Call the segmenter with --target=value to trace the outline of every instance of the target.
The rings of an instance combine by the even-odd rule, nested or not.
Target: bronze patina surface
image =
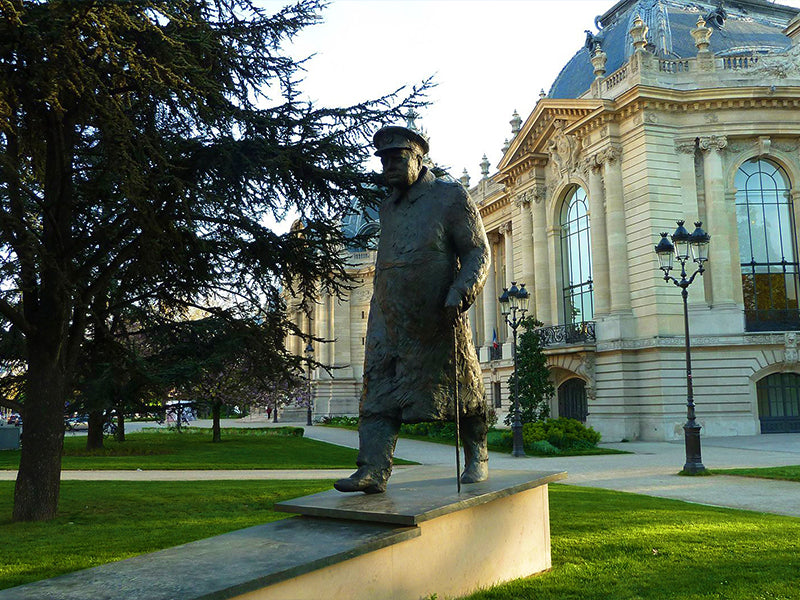
[[[489,246],[480,216],[463,185],[437,178],[423,163],[423,155],[427,150],[427,140],[411,129],[394,126],[381,129],[373,136],[386,180],[393,190],[379,208],[381,230],[367,332],[363,390],[360,405],[358,470],[352,475],[335,483],[338,491],[376,493],[385,491],[391,471],[393,452],[400,424],[454,419],[454,391],[457,380],[460,409],[460,433],[464,444],[465,468],[461,481],[469,484],[486,479],[488,473],[486,443],[487,409],[479,365],[465,314],[484,284],[489,268]]]

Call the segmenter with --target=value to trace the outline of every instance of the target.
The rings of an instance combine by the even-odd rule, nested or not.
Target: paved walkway
[[[515,458],[499,453],[490,453],[490,469],[505,469],[539,471],[564,471],[568,473],[567,484],[604,488],[700,503],[800,517],[800,483],[725,476],[703,477],[683,477],[676,474],[682,467],[685,460],[683,441],[671,442],[640,442],[603,444],[608,447],[624,450],[631,454],[578,457],[535,457]],[[703,464],[710,469],[800,465],[800,434],[772,434],[768,435],[702,439]],[[331,479],[349,475],[353,469],[329,470],[144,471],[64,471],[61,479],[99,480],[118,479],[144,481],[267,479]],[[454,449],[445,445],[402,439],[397,443],[396,456],[419,463],[423,466],[396,467],[404,470],[422,468],[426,465],[454,465]],[[305,437],[349,447],[358,447],[357,432],[341,429],[315,426],[306,428]],[[262,427],[273,425],[263,421],[225,421],[224,426]],[[15,479],[15,471],[0,471],[0,480]],[[192,425],[209,426],[208,422],[199,421]]]

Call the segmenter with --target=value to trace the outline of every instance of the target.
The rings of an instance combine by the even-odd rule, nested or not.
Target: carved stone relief
[[[550,156],[554,179],[559,179],[564,175],[575,170],[578,165],[578,155],[580,150],[579,143],[574,135],[569,135],[564,132],[565,121],[558,120],[554,122],[555,131],[548,145],[548,149]]]
[[[595,353],[585,353],[581,355],[581,364],[576,368],[576,373],[585,379],[585,389],[588,401],[594,401],[596,398],[596,370],[595,366],[596,364]]]
[[[798,361],[798,344],[796,332],[786,332],[785,337],[784,364],[788,367],[794,366]]]

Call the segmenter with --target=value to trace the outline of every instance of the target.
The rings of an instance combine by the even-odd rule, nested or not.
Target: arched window
[[[564,322],[569,325],[593,320],[593,309],[591,244],[586,192],[576,185],[567,195],[562,206],[560,221],[561,233]]]
[[[793,373],[775,373],[757,381],[757,393],[759,417],[762,433],[773,433],[800,432],[800,375]]]
[[[755,158],[745,162],[738,171],[735,178],[736,194],[736,209],[746,323],[747,331],[787,330],[800,327],[798,308],[798,264],[797,259],[794,215],[788,175],[780,165],[763,158]]]

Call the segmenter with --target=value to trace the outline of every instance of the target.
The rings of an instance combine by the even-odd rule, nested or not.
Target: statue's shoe
[[[467,484],[480,482],[488,479],[488,460],[474,460],[469,463],[460,478],[461,482]]]
[[[337,480],[334,484],[334,488],[343,493],[362,492],[369,494],[383,493],[386,489],[386,480],[368,473],[360,473],[358,471],[349,477]]]

